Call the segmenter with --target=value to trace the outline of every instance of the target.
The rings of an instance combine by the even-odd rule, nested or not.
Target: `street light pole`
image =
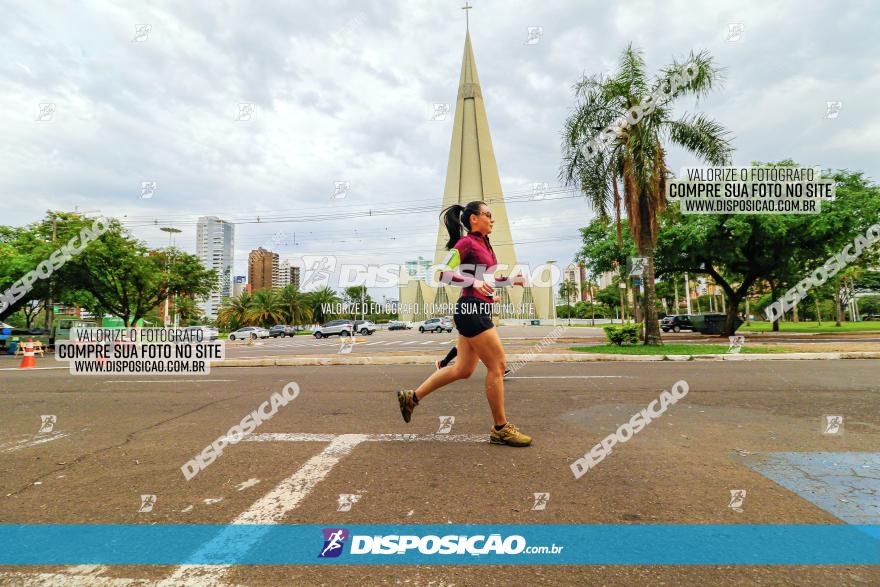
[[[161,227],[160,230],[169,234],[169,242],[168,249],[166,252],[166,295],[164,309],[163,325],[167,328],[170,322],[169,317],[169,308],[170,292],[168,290],[170,278],[170,258],[169,256],[172,245],[173,234],[182,232],[182,230],[171,227]]]

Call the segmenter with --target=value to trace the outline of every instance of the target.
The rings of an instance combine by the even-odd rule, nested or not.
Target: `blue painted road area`
[[[870,452],[780,452],[757,455],[744,460],[747,466],[849,524],[860,525],[876,525],[880,532],[880,453]]]

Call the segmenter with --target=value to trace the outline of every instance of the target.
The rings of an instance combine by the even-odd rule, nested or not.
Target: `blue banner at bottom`
[[[293,564],[471,564],[740,565],[880,565],[880,526],[828,525],[443,525],[0,525],[0,565],[66,564],[151,565],[218,564],[278,565]]]

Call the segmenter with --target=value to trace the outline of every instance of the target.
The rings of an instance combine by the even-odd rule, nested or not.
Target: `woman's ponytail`
[[[449,239],[446,245],[446,250],[451,250],[462,236],[462,232],[464,228],[461,219],[461,215],[465,207],[459,204],[453,204],[444,210],[441,214],[443,221],[449,235]]]
[[[485,203],[481,201],[473,201],[464,206],[457,204],[453,204],[441,212],[441,216],[444,224],[450,237],[446,245],[446,250],[451,250],[462,236],[462,230],[471,231],[470,221],[471,215],[476,215],[480,214],[480,207]]]

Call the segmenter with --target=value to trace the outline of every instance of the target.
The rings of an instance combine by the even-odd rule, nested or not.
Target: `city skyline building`
[[[251,251],[248,258],[248,282],[253,293],[264,289],[268,289],[274,287],[276,282],[279,266],[279,254],[260,247]]]
[[[196,239],[196,253],[205,268],[215,270],[218,275],[218,282],[216,286],[204,300],[200,300],[198,305],[204,315],[210,319],[216,318],[222,299],[232,295],[232,271],[234,256],[234,225],[215,216],[203,216],[198,219]]]

